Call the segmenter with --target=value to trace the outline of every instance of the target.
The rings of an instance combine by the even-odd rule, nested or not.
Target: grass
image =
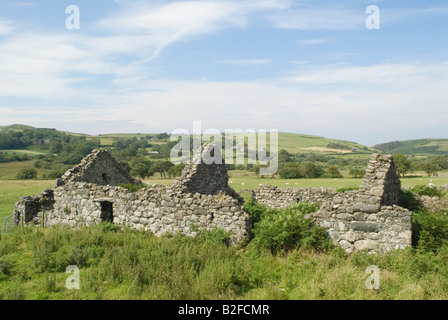
[[[178,236],[166,236],[158,238],[148,234],[130,231],[119,232],[97,226],[88,228],[69,230],[63,227],[45,229],[39,228],[20,230],[6,236],[0,242],[0,299],[84,299],[93,300],[104,299],[185,300],[292,299],[321,300],[332,299],[350,300],[379,299],[383,300],[400,299],[448,299],[448,251],[446,247],[436,253],[425,252],[411,248],[386,254],[369,255],[361,252],[348,256],[338,249],[322,252],[310,250],[292,250],[288,254],[278,255],[254,250],[249,246],[242,250],[226,246],[215,234],[193,238]],[[80,289],[74,292],[65,288],[65,282],[69,275],[65,273],[66,267],[75,264],[80,268]],[[371,265],[379,266],[380,274],[380,290],[368,290],[365,284],[367,279],[366,268]]]
[[[324,187],[337,189],[356,188],[362,183],[363,178],[349,178],[335,179],[331,178],[309,179],[289,179],[267,178],[262,178],[245,171],[241,171],[238,173],[235,172],[229,179],[229,185],[237,191],[243,189],[255,189],[260,187],[260,185],[271,185],[283,188],[302,187]],[[430,183],[441,186],[448,183],[448,177],[406,177],[401,179],[402,187],[412,187],[418,185],[427,185]],[[174,179],[148,179],[143,182],[151,184],[163,184],[170,185],[173,183]]]
[[[32,160],[30,161],[16,162],[4,163],[0,163],[0,180],[8,180],[15,179],[18,172],[25,169],[35,169],[37,170],[38,174],[38,177],[42,177],[43,174],[49,172],[49,170],[39,169],[34,168],[34,161]]]
[[[7,216],[13,213],[14,207],[15,202],[19,201],[21,197],[31,195],[37,195],[41,194],[44,189],[51,188],[54,186],[54,181],[42,180],[29,180],[25,181],[17,180],[6,181],[4,180],[0,180],[0,220]]]
[[[118,231],[116,226],[107,224],[78,229],[68,229],[64,227],[16,229],[12,232],[2,236],[0,243],[0,299],[59,299],[63,300],[80,299],[136,299],[185,300],[292,299],[352,300],[375,299],[385,300],[398,299],[448,299],[448,217],[441,215],[435,215],[428,212],[416,212],[415,217],[417,242],[415,247],[383,254],[370,255],[362,252],[347,256],[341,249],[317,249],[315,238],[322,236],[312,231],[306,223],[295,226],[297,221],[288,217],[296,213],[286,210],[261,210],[259,215],[254,212],[254,239],[244,248],[228,247],[225,242],[226,233],[214,231],[195,238],[184,237],[179,235],[156,237],[150,234],[128,230]],[[11,214],[14,202],[24,195],[40,194],[43,189],[52,187],[54,181],[0,181],[0,215]],[[69,265],[77,265],[80,269],[80,290],[72,291],[65,288],[65,282],[69,275],[64,272]],[[365,284],[367,279],[366,268],[371,265],[379,266],[380,274],[380,290],[368,290]],[[297,179],[306,184],[333,186],[335,179],[316,179],[312,181]],[[347,181],[347,185],[359,182],[340,178]],[[280,231],[289,232],[279,239]],[[283,227],[285,223],[291,226],[291,230]],[[419,179],[409,179],[420,184]],[[303,219],[299,213],[296,219]],[[258,182],[257,178],[249,178]]]

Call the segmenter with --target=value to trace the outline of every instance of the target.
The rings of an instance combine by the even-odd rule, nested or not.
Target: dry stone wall
[[[106,150],[95,150],[76,167],[70,170],[59,180],[54,189],[46,191],[43,195],[35,197],[25,197],[15,205],[16,222],[26,224],[33,223],[48,226],[62,224],[74,227],[86,226],[106,221],[122,226],[159,235],[180,232],[187,235],[195,235],[198,231],[211,230],[218,228],[231,232],[230,242],[234,244],[243,243],[249,239],[252,223],[250,216],[245,212],[241,198],[228,184],[228,178],[224,163],[205,166],[203,157],[214,149],[210,144],[204,144],[195,156],[195,163],[189,164],[172,186],[154,185],[132,192],[116,185],[120,183],[140,184],[140,181],[133,179],[127,173]]]
[[[141,183],[139,180],[132,178],[129,174],[110,154],[107,150],[97,149],[90,154],[82,160],[80,164],[66,172],[61,178],[57,180],[56,186],[64,185],[71,182],[86,182],[101,185],[111,185],[115,186],[121,184],[135,184],[137,185]]]
[[[318,188],[289,188],[283,189],[267,186],[253,191],[253,199],[268,207],[285,207],[298,201],[303,201],[311,203],[323,203],[318,212],[309,215],[313,220],[315,224],[326,229],[334,244],[339,246],[349,253],[362,250],[366,250],[370,252],[385,252],[390,250],[404,248],[412,245],[412,212],[397,205],[401,192],[401,183],[391,155],[373,154],[368,164],[364,178],[359,190],[339,193],[332,189]]]
[[[285,208],[294,203],[301,201],[311,203],[321,203],[328,199],[333,198],[337,193],[334,189],[328,188],[306,188],[302,187],[294,188],[280,188],[273,186],[263,186],[252,191],[252,199],[267,207],[274,208]]]
[[[47,225],[65,224],[73,227],[86,226],[99,223],[103,221],[109,221],[121,226],[143,231],[148,231],[156,235],[181,232],[186,235],[194,235],[199,231],[219,228],[232,233],[231,239],[232,243],[240,243],[245,241],[249,236],[251,225],[250,217],[236,199],[229,196],[199,194],[201,193],[188,194],[177,191],[173,188],[161,185],[156,185],[133,192],[123,188],[110,186],[105,187],[84,183],[73,183],[68,185],[55,188],[54,193],[54,210],[47,217]]]

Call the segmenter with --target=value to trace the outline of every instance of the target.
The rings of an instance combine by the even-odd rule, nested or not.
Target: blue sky
[[[277,129],[281,132],[303,133],[354,141],[368,145],[395,140],[426,138],[448,138],[448,1],[397,0],[393,1],[321,1],[282,0],[126,1],[122,0],[20,1],[3,0],[0,5],[0,125],[19,123],[89,134],[124,132],[170,132],[180,127],[192,131],[193,121],[202,121],[202,128],[231,129]],[[66,29],[66,7],[76,4],[80,11],[80,30]],[[380,29],[366,29],[366,7],[376,5],[380,10]]]

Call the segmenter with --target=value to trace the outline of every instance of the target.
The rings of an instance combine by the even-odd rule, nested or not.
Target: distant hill
[[[20,124],[14,124],[12,125],[4,126],[0,126],[0,132],[9,131],[9,130],[14,131],[20,131],[34,129],[36,128],[31,126]]]
[[[279,133],[279,150],[284,149],[291,153],[316,153],[339,154],[370,154],[376,150],[374,150],[358,143],[354,142],[327,138],[318,136],[290,133]],[[97,138],[100,139],[103,146],[110,146],[115,139],[130,139],[134,137],[140,139],[142,139],[151,135],[155,135],[154,133],[150,134],[137,133],[133,134],[107,134],[96,136],[91,136],[78,133],[71,133],[57,130],[52,133],[62,133],[75,136],[86,136],[88,140]],[[20,131],[36,129],[35,127],[19,124],[0,127],[0,132],[13,131]],[[151,142],[155,144],[157,142]]]
[[[448,155],[448,139],[419,139],[415,140],[396,141],[374,145],[373,148],[377,149],[383,152],[392,153],[400,153],[410,155]]]

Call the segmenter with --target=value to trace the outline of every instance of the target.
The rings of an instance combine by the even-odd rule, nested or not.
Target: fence
[[[5,233],[11,230],[15,225],[15,214],[11,214],[11,215],[5,218],[4,219],[4,231]]]

